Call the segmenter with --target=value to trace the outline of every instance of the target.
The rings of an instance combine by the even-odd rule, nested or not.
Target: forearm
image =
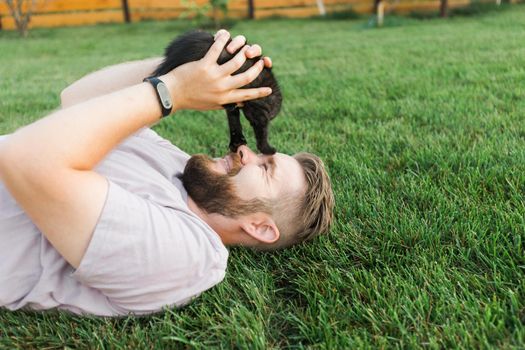
[[[161,56],[144,60],[127,62],[107,67],[87,75],[70,85],[61,92],[61,100],[62,108],[66,108],[75,104],[137,84],[141,82],[145,77],[150,75],[162,61]]]
[[[4,145],[4,151],[8,156],[10,163],[17,162],[23,162],[25,171],[34,170],[41,174],[48,170],[63,168],[68,168],[78,170],[91,170],[110,151],[124,139],[142,127],[153,124],[158,121],[161,114],[159,103],[151,85],[147,83],[140,83],[127,88],[80,103],[65,109],[60,110],[34,123],[20,129],[10,136]]]

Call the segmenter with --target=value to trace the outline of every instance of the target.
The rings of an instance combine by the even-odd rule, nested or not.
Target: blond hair
[[[275,218],[278,226],[281,232],[281,236],[277,242],[270,244],[258,244],[255,249],[270,250],[274,250],[283,248],[309,240],[319,235],[328,233],[333,222],[334,197],[331,182],[324,164],[322,160],[316,155],[304,152],[302,152],[293,156],[299,163],[303,171],[306,182],[306,190],[302,196],[281,200],[274,209],[274,213],[284,213],[281,215],[277,214]]]

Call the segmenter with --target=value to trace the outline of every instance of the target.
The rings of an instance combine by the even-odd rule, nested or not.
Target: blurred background
[[[145,20],[174,19],[178,18],[191,19],[198,22],[202,26],[228,26],[230,19],[258,19],[272,17],[281,17],[300,18],[320,16],[358,17],[367,14],[372,15],[371,22],[379,26],[383,24],[384,17],[390,14],[406,14],[417,17],[431,17],[435,16],[446,17],[454,10],[476,12],[505,3],[517,3],[521,0],[353,0],[0,0],[0,29],[9,30],[18,29],[25,37],[29,28],[85,25],[89,24],[133,22]]]

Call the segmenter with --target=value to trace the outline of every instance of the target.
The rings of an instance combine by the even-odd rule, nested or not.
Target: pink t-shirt
[[[77,270],[65,261],[38,230],[10,195],[4,185],[0,182],[0,306],[13,310],[25,307],[38,310],[54,308],[66,309],[73,312],[108,316],[125,315],[129,313],[144,314],[161,311],[165,306],[182,306],[224,279],[228,252],[217,234],[204,222],[190,211],[187,205],[187,194],[176,175],[182,172],[189,156],[148,128],[143,128],[116,147],[94,170],[108,178],[109,189],[105,203],[87,250]]]

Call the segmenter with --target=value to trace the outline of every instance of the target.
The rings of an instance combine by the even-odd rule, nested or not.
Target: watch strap
[[[148,82],[153,86],[162,111],[162,118],[163,118],[171,114],[172,110],[172,106],[171,97],[169,101],[170,106],[168,109],[163,102],[163,98],[160,94],[158,89],[158,85],[162,83],[165,86],[164,82],[158,78],[156,77],[147,77],[142,81],[144,82]]]

